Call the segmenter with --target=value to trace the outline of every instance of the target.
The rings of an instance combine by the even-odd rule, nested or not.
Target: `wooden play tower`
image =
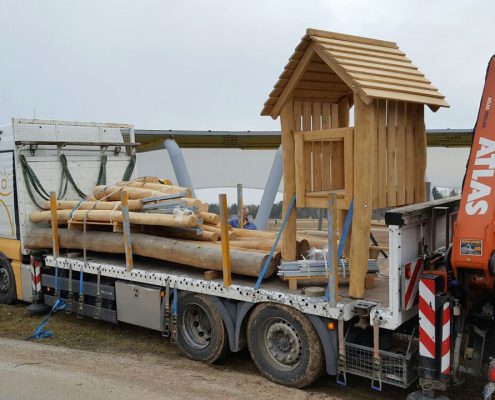
[[[352,233],[349,238],[350,280],[349,296],[356,298],[363,298],[368,258],[372,209],[407,205],[425,201],[426,137],[424,118],[424,104],[435,112],[441,107],[448,107],[444,97],[393,42],[371,39],[317,30],[308,29],[289,61],[265,104],[261,114],[275,119],[280,116],[282,136],[284,187],[284,215],[291,199],[296,195],[296,207],[327,208],[328,193],[336,193],[340,227],[353,200]],[[288,219],[283,236],[283,260],[294,260],[296,256],[296,213],[294,209]]]

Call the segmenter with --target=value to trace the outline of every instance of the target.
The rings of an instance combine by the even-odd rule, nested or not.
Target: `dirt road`
[[[57,399],[85,400],[100,399],[108,400],[145,399],[309,399],[367,400],[372,399],[390,400],[405,399],[406,391],[386,385],[379,395],[370,388],[370,380],[348,375],[349,384],[344,390],[337,386],[334,377],[327,376],[312,386],[303,390],[293,389],[275,384],[261,376],[251,360],[247,351],[234,354],[217,365],[209,365],[187,359],[176,346],[161,337],[160,333],[124,324],[114,325],[86,318],[80,320],[60,312],[54,316],[47,327],[55,332],[53,337],[34,342],[26,341],[44,316],[31,316],[25,312],[25,305],[18,304],[14,306],[0,306],[0,400]],[[474,385],[462,392],[457,389],[448,395],[452,399],[470,399],[479,397],[480,386]]]
[[[200,363],[181,358],[169,358],[146,354],[141,356],[106,354],[45,345],[37,343],[8,339],[0,339],[0,399],[104,399],[204,399],[208,398],[223,399],[241,398],[248,399],[270,398],[303,399],[333,398],[324,395],[310,394],[271,383],[261,377],[249,373],[237,372],[220,367],[206,367]]]

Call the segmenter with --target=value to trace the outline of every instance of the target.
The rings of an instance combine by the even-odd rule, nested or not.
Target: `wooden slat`
[[[349,128],[331,128],[333,129],[328,129],[316,131],[303,131],[305,141],[322,141],[337,140],[341,140],[348,132]]]
[[[418,70],[404,67],[385,65],[370,62],[354,60],[331,56],[335,59],[335,61],[344,67],[350,66],[368,68],[399,73],[420,76],[424,75]],[[317,48],[316,51],[320,51]]]
[[[330,129],[331,127],[331,104],[326,102],[322,104],[322,128],[323,130]]]
[[[371,162],[370,166],[371,170],[372,186],[372,207],[377,209],[378,205],[378,182],[377,178],[378,170],[377,166],[378,162],[378,152],[377,123],[377,100],[372,105],[368,106],[373,109],[375,124],[372,131],[369,132],[369,135],[372,136],[372,147],[370,148],[371,156]]]
[[[343,83],[342,79],[339,77],[334,73],[329,71],[328,73],[327,73],[305,72],[302,77],[302,80],[307,81],[320,81],[324,82]]]
[[[331,161],[332,181],[332,189],[340,189],[344,187],[345,180],[344,161],[344,145],[343,141],[341,141],[332,143]],[[338,104],[331,104],[331,120],[332,128],[334,129],[338,128],[339,124],[339,108]]]
[[[329,90],[325,91],[321,90],[299,89],[300,88],[295,89],[293,93],[294,97],[302,98],[323,99],[319,101],[323,101],[325,99],[332,99],[339,98],[345,95],[350,93],[350,90]]]
[[[428,90],[438,90],[436,87],[428,83],[424,82],[406,80],[402,79],[398,79],[386,76],[379,76],[371,75],[363,73],[350,73],[351,76],[356,79],[356,82],[361,83],[367,82],[366,83],[370,82],[395,85],[413,88]]]
[[[304,164],[306,178],[305,183],[305,188],[306,192],[312,191],[313,178],[312,165],[312,143],[305,143],[304,148],[304,158],[305,166]],[[303,119],[302,117],[304,131],[311,131],[312,129],[311,119],[312,113],[312,103],[306,100],[303,104]]]
[[[325,64],[315,63],[313,62],[306,66],[306,71],[313,72],[322,73],[331,72],[331,70],[327,64]]]
[[[331,107],[331,125],[333,129],[339,128],[339,108],[338,104],[332,104]]]
[[[294,101],[293,104],[294,127],[294,132],[298,132],[302,131],[302,102],[300,101]]]
[[[413,113],[413,105],[409,103],[406,103],[406,129],[405,133],[406,137],[405,143],[406,149],[405,166],[406,175],[405,179],[406,185],[406,204],[413,204],[414,202],[415,176],[414,172],[415,166],[414,159],[415,157],[414,152],[415,148],[414,137],[414,132],[413,125],[414,121],[412,111]]]
[[[405,55],[398,47],[393,48],[361,43],[352,42],[325,38],[321,37],[313,37],[312,39],[316,42],[320,44],[326,44],[338,46],[344,48],[350,48],[375,51],[386,54]]]
[[[392,66],[409,69],[417,70],[418,68],[407,59],[406,58],[390,60],[382,57],[361,55],[344,52],[330,50],[326,50],[335,57],[342,59],[358,61],[371,63],[375,65],[381,65]]]
[[[345,69],[353,78],[355,74],[364,74],[368,76],[374,76],[378,77],[399,79],[403,81],[408,81],[428,84],[432,83],[422,74],[418,75],[413,75],[381,70],[377,69],[360,67],[356,66],[349,66]]]
[[[406,196],[405,189],[406,185],[405,181],[406,177],[406,160],[405,148],[406,144],[405,133],[406,128],[405,113],[405,102],[399,102],[397,109],[397,125],[396,148],[397,148],[396,157],[397,190],[396,195],[397,201],[397,205],[404,205],[406,202]]]
[[[407,62],[412,62],[403,54],[386,53],[374,50],[365,49],[361,49],[343,46],[321,43],[320,43],[323,47],[329,51],[334,52],[351,54],[365,56],[377,57],[383,59],[393,60]]]
[[[322,182],[323,180],[322,189],[325,190],[329,190],[332,188],[331,165],[331,157],[333,142],[322,142]],[[331,103],[322,103],[322,129],[331,129]]]
[[[442,99],[445,97],[436,90],[423,89],[414,87],[410,87],[381,83],[361,81],[356,81],[361,87],[366,88],[371,88],[381,90],[392,91],[409,94],[425,96]]]
[[[414,197],[415,203],[426,201],[425,184],[425,176],[427,160],[427,142],[425,125],[424,120],[424,106],[421,104],[413,104],[413,111],[414,138],[415,148],[415,166],[414,170],[415,174],[415,191]]]
[[[313,54],[314,54],[314,50],[313,46],[309,46],[305,52],[303,58],[299,61],[286,86],[284,91],[278,99],[276,104],[272,107],[271,113],[272,117],[278,116],[281,110],[282,106],[286,103],[293,91],[301,77],[307,65],[310,61]]]
[[[341,93],[340,95],[337,95],[334,97],[294,97],[292,100],[306,102],[304,101],[314,102],[312,101],[321,102],[325,102],[334,103],[338,101],[342,96]]]
[[[353,197],[354,191],[354,128],[349,128],[344,138],[344,185],[345,189],[346,203],[349,205]]]
[[[376,98],[396,100],[411,102],[415,103],[426,104],[432,106],[436,106],[449,107],[448,103],[445,100],[428,96],[415,95],[411,94],[390,91],[374,89],[366,88],[361,88],[367,95]]]
[[[318,82],[326,84],[337,83],[344,83],[336,74],[332,73],[322,73],[304,72],[301,78],[300,82]],[[283,78],[278,80],[275,86],[276,89],[280,88],[284,88],[288,82],[288,78]]]
[[[387,206],[394,206],[397,204],[396,199],[396,168],[395,164],[396,158],[396,116],[397,102],[388,100],[387,103],[387,125],[386,129],[387,137]]]
[[[351,97],[348,96],[341,98],[338,103],[338,127],[340,128],[347,127],[349,126],[350,112],[350,98]]]
[[[307,35],[321,39],[323,38],[328,39],[333,39],[349,43],[357,43],[371,45],[385,48],[398,49],[398,45],[394,42],[381,40],[351,35],[339,33],[325,31],[314,29],[307,29]]]
[[[307,81],[302,79],[297,85],[297,89],[308,89],[322,91],[331,91],[346,92],[350,92],[350,88],[342,82],[323,82]]]
[[[313,191],[318,191],[322,190],[322,142],[314,142],[313,145],[313,166],[314,176],[313,187]],[[321,102],[313,102],[312,107],[312,130],[321,130]]]
[[[377,155],[378,153],[377,162],[377,190],[378,194],[377,205],[378,208],[386,207],[387,201],[387,154],[386,115],[386,100],[377,100]]]
[[[327,63],[334,73],[336,73],[344,82],[348,87],[353,87],[354,83],[353,79],[347,74],[345,68],[337,62],[336,58],[328,54],[322,47],[315,46],[314,51]]]
[[[295,149],[295,167],[296,201],[297,207],[303,208],[306,207],[305,201],[306,177],[305,165],[304,160],[304,144],[303,137],[302,133],[294,133]]]

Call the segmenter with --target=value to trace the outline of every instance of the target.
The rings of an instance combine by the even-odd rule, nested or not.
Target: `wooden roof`
[[[443,96],[400,49],[397,43],[312,29],[308,29],[285,68],[264,106],[261,115],[271,115],[274,119],[279,115],[281,107],[290,97],[335,102],[344,96],[357,93],[365,103],[370,104],[374,98],[388,99],[426,104],[434,111],[441,107],[449,107]]]

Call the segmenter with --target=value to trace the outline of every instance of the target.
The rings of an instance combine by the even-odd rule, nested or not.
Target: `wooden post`
[[[243,229],[243,188],[242,184],[237,184],[237,197],[238,213],[239,229]]]
[[[129,209],[128,204],[129,200],[128,191],[121,191],[120,195],[121,197],[121,204],[123,220],[122,221],[123,225],[124,237],[124,241],[126,261],[126,268],[127,272],[131,272],[133,267],[133,258],[131,237],[129,217]]]
[[[328,194],[327,201],[327,211],[328,233],[328,254],[329,258],[328,262],[329,264],[328,295],[329,302],[331,307],[335,307],[338,300],[338,266],[337,253],[338,249],[337,242],[337,211],[335,194]]]
[[[50,205],[51,215],[52,237],[52,242],[53,256],[58,259],[59,256],[59,236],[58,231],[57,208],[57,199],[56,192],[51,191],[50,194]]]
[[[376,140],[375,112],[376,108],[374,103],[367,105],[356,94],[354,98],[355,114],[354,145],[354,207],[352,224],[353,228],[350,247],[350,280],[349,295],[354,298],[363,298],[365,290],[365,278],[367,272],[371,222],[372,200],[372,185],[371,166],[372,158],[371,151],[374,147],[374,140]]]
[[[281,137],[283,156],[283,176],[284,180],[283,213],[284,217],[288,209],[289,204],[295,194],[296,189],[295,180],[295,146],[293,130],[294,130],[294,122],[293,101],[289,100],[283,107],[280,114],[281,126]],[[282,238],[282,259],[286,261],[292,261],[296,260],[296,207],[294,207],[288,219]]]
[[[349,127],[350,113],[350,100],[348,96],[344,96],[338,103],[338,127],[340,128]],[[345,220],[349,210],[341,209],[337,211],[338,215],[339,237],[341,236]],[[350,253],[350,240],[352,233],[352,223],[349,230],[343,253],[344,257],[349,257]]]
[[[230,257],[229,234],[228,215],[227,198],[226,194],[220,194],[219,197],[220,214],[221,234],[222,256],[223,278],[224,286],[229,287],[231,284],[231,270]]]

